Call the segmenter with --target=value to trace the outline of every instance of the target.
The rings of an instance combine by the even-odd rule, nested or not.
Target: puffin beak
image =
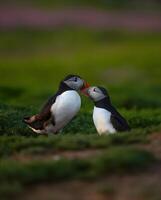
[[[89,96],[88,91],[89,87],[90,87],[89,83],[85,82],[84,83],[84,84],[80,91],[86,96]]]

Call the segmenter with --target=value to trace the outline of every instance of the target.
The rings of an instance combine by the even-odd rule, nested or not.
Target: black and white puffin
[[[86,88],[89,88],[89,84],[83,80],[80,76],[74,75],[69,75],[65,77],[65,79],[61,81],[57,92],[50,98],[49,99],[43,107],[39,114],[29,117],[25,117],[23,121],[35,132],[40,134],[57,133],[63,129],[76,115],[80,109],[81,105],[81,100],[79,95],[77,91],[81,89],[81,92],[85,94]]]
[[[87,89],[87,93],[94,103],[93,118],[94,123],[98,133],[101,135],[104,134],[112,133],[116,133],[118,131],[129,131],[130,129],[130,128],[127,122],[113,106],[111,103],[111,101],[106,89],[102,87],[98,87],[92,86],[94,87],[90,87]]]

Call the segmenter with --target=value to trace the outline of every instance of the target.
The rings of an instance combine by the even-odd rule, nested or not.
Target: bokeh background
[[[160,200],[161,192],[160,188],[161,182],[161,139],[160,135],[161,125],[161,0],[44,0],[0,0],[0,157],[0,199],[40,199],[72,200],[79,199],[102,200],[106,199],[115,200]],[[93,104],[86,97],[82,97],[82,107],[78,117],[65,128],[62,134],[53,137],[39,136],[32,133],[22,122],[23,116],[34,114],[39,110],[45,100],[56,91],[60,81],[68,74],[79,74],[92,85],[105,86],[108,90],[113,103],[129,122],[132,129],[131,133],[124,133],[111,136],[98,137],[92,121],[92,114]],[[149,171],[145,170],[148,165]]]
[[[78,1],[65,1],[61,0],[47,1],[43,0],[39,1],[8,1],[0,2],[0,84],[1,90],[0,97],[1,101],[21,105],[29,105],[40,106],[43,100],[55,91],[61,79],[67,74],[78,74],[93,85],[103,85],[107,87],[114,101],[117,105],[129,107],[155,107],[161,105],[160,84],[160,80],[161,72],[160,68],[161,62],[160,56],[161,50],[161,16],[160,12],[161,8],[161,2],[156,0],[141,1],[127,0]]]

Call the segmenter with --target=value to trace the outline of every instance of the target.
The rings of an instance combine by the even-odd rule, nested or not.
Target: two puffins
[[[80,109],[81,105],[81,99],[77,91],[79,91],[87,96],[92,100],[94,104],[93,117],[94,124],[97,130],[100,135],[104,134],[115,133],[119,131],[129,131],[130,128],[126,120],[122,116],[114,107],[112,104],[109,96],[106,89],[102,87],[92,86],[92,87],[84,80],[80,76],[74,75],[67,75],[60,83],[57,92],[50,98],[48,100],[43,107],[39,113],[30,117],[25,117],[23,121],[35,132],[41,134],[51,134],[49,133],[57,134],[76,116]]]

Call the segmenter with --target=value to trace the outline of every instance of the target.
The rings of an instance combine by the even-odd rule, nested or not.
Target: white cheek
[[[93,100],[97,101],[99,97],[99,94],[98,94],[94,92],[91,96]]]

